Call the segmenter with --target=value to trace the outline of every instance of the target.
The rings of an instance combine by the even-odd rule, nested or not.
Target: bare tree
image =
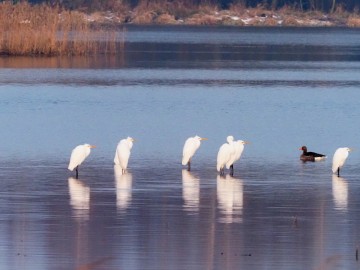
[[[336,1],[337,0],[332,0],[331,14],[332,13],[335,11]]]

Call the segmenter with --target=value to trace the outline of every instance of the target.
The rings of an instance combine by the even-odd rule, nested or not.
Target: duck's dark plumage
[[[302,146],[299,150],[302,150],[303,152],[301,156],[300,155],[300,160],[305,161],[314,161],[321,160],[326,158],[326,155],[321,154],[313,152],[308,152],[306,146]]]

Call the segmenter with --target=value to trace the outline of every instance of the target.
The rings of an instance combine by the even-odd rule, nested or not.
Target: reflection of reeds
[[[116,41],[116,37],[114,33],[97,30],[92,29],[89,22],[85,19],[83,14],[75,11],[66,11],[62,10],[58,7],[51,7],[47,5],[36,5],[32,6],[25,2],[14,5],[8,2],[4,2],[0,4],[0,54],[17,55],[80,55],[100,53],[115,53]]]

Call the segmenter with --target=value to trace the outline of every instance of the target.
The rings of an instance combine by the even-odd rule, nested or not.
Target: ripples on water
[[[3,127],[0,133],[0,236],[0,264],[9,269],[353,269],[360,267],[354,254],[359,243],[359,167],[357,150],[351,153],[340,178],[331,174],[331,157],[336,148],[342,146],[358,147],[360,133],[359,124],[359,43],[356,29],[314,29],[210,28],[164,28],[135,28],[128,28],[126,51],[117,57],[75,58],[0,58],[0,121]],[[239,163],[235,165],[235,176],[218,177],[215,167],[216,152],[228,134],[250,141]],[[132,151],[129,173],[122,175],[112,160],[117,142],[130,134],[137,139]],[[66,169],[69,155],[73,146],[86,142],[97,145],[80,170],[79,180]],[[192,172],[184,171],[180,164],[182,147],[186,138],[197,134],[210,138],[201,146],[193,160]],[[300,163],[298,148],[305,144],[312,150],[327,154],[328,160],[316,163]]]
[[[201,86],[218,87],[240,87],[240,88],[261,86],[266,88],[277,86],[298,87],[302,88],[309,87],[317,88],[332,87],[358,87],[360,83],[358,76],[360,69],[360,63],[336,62],[327,62],[320,65],[313,64],[290,63],[274,62],[270,65],[265,63],[261,66],[252,67],[252,62],[244,62],[241,67],[233,67],[225,71],[202,69],[197,69],[195,73],[192,69],[173,69],[169,70],[165,69],[146,70],[140,69],[112,70],[78,70],[75,72],[69,69],[61,71],[55,69],[44,72],[44,70],[30,69],[25,70],[13,69],[3,71],[4,75],[11,74],[11,76],[5,76],[1,83],[4,84],[49,85],[67,85],[77,87],[92,85],[94,87],[125,87],[134,86],[153,87],[170,86],[193,87]]]
[[[330,162],[304,164],[295,161],[273,166],[244,158],[235,168],[235,176],[218,177],[212,164],[199,158],[193,164],[193,173],[181,169],[181,165],[170,163],[159,165],[153,162],[142,163],[138,160],[132,160],[129,173],[122,175],[117,167],[95,162],[87,162],[80,171],[79,180],[71,177],[62,164],[49,161],[40,166],[29,161],[26,166],[19,166],[15,163],[1,163],[2,178],[1,207],[2,233],[8,239],[2,244],[7,247],[2,256],[3,262],[6,257],[12,267],[27,267],[30,258],[41,258],[38,267],[46,269],[51,265],[52,269],[64,269],[99,262],[99,269],[118,269],[119,265],[137,269],[153,269],[164,268],[181,269],[210,267],[215,269],[244,267],[257,269],[261,267],[303,269],[304,265],[311,267],[327,263],[335,255],[338,266],[356,267],[355,252],[358,221],[356,214],[358,179],[352,170],[347,170],[345,177],[332,176],[329,172]],[[335,241],[339,244],[331,245]]]

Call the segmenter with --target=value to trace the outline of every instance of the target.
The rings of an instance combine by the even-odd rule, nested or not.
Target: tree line
[[[134,8],[141,3],[148,2],[148,3],[155,2],[158,4],[170,4],[172,3],[183,4],[187,6],[198,6],[203,4],[214,5],[222,9],[227,9],[234,5],[240,5],[246,8],[253,8],[259,6],[266,8],[275,10],[287,6],[295,8],[299,10],[308,11],[319,11],[327,13],[333,12],[338,8],[350,12],[359,12],[360,4],[360,0],[28,0],[29,3],[36,4],[46,3],[52,5],[57,5],[71,10],[80,9],[92,11],[99,10],[115,10],[122,7]],[[12,0],[13,3],[21,2],[21,0]],[[4,0],[0,0],[0,2],[4,2]]]

